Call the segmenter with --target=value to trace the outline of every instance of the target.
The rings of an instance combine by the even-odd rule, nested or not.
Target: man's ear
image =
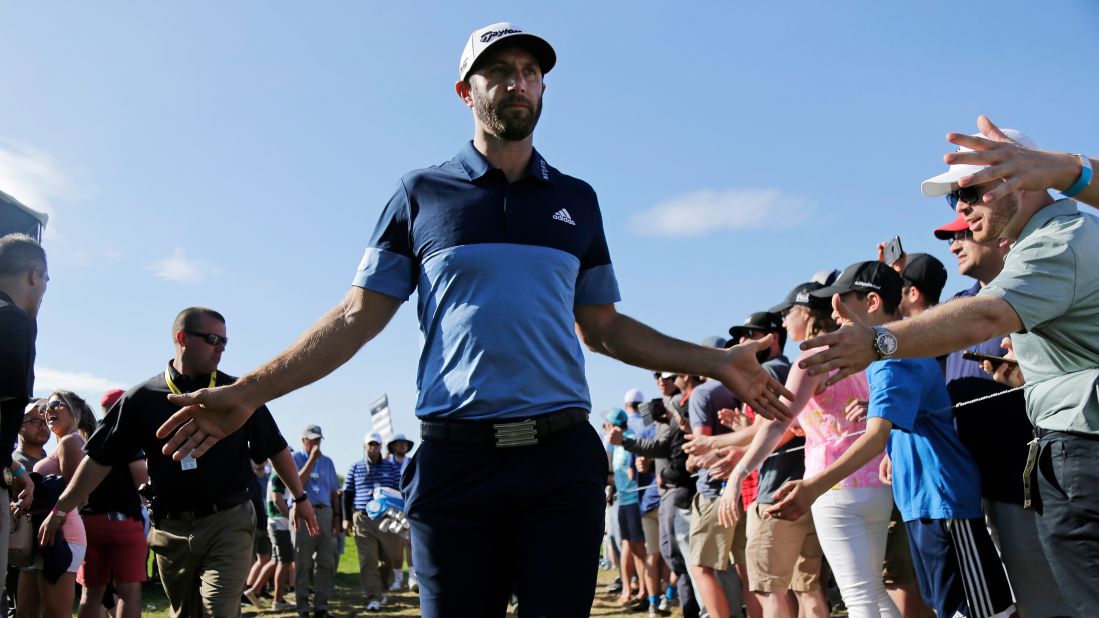
[[[473,108],[473,99],[471,93],[471,87],[469,81],[459,81],[455,83],[455,91],[458,97],[469,107]]]
[[[181,330],[175,332],[174,337],[176,343],[182,346],[185,340],[185,333]]]
[[[872,313],[881,309],[883,305],[883,301],[879,294],[872,291],[867,294],[867,314]]]

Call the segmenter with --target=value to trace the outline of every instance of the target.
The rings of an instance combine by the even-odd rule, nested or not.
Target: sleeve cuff
[[[611,264],[607,264],[589,268],[581,271],[578,275],[574,305],[590,305],[613,304],[621,300],[618,284]]]

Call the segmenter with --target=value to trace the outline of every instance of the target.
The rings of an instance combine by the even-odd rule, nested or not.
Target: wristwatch
[[[897,339],[894,334],[882,326],[872,326],[875,333],[873,344],[874,350],[877,355],[879,360],[886,360],[891,358],[896,354],[898,346]]]
[[[304,502],[308,500],[308,494],[304,492],[301,496],[295,497],[293,499],[293,503],[295,504],[299,504]]]

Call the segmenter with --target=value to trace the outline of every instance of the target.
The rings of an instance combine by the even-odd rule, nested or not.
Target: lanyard
[[[164,378],[171,393],[178,395],[182,395],[181,391],[171,378],[170,369],[165,369]],[[210,380],[208,388],[214,388],[216,385],[216,371],[210,374]]]

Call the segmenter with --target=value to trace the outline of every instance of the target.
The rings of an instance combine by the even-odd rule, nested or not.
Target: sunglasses
[[[959,201],[969,205],[977,204],[982,198],[984,191],[975,186],[971,186],[957,189],[945,196],[948,203],[952,209],[956,209],[957,205]]]
[[[227,345],[228,341],[228,338],[220,335],[208,333],[203,333],[191,331],[184,331],[185,334],[201,338],[206,343],[212,346]]]
[[[64,401],[60,400],[52,400],[46,407],[46,409],[51,410],[55,410],[68,407]]]
[[[954,232],[945,239],[948,245],[952,245],[954,242],[959,241],[971,240],[973,237],[972,231],[968,229],[965,229]]]
[[[27,419],[23,421],[23,425],[29,424],[33,425],[37,425],[46,426],[46,421],[40,418],[33,417]]]

